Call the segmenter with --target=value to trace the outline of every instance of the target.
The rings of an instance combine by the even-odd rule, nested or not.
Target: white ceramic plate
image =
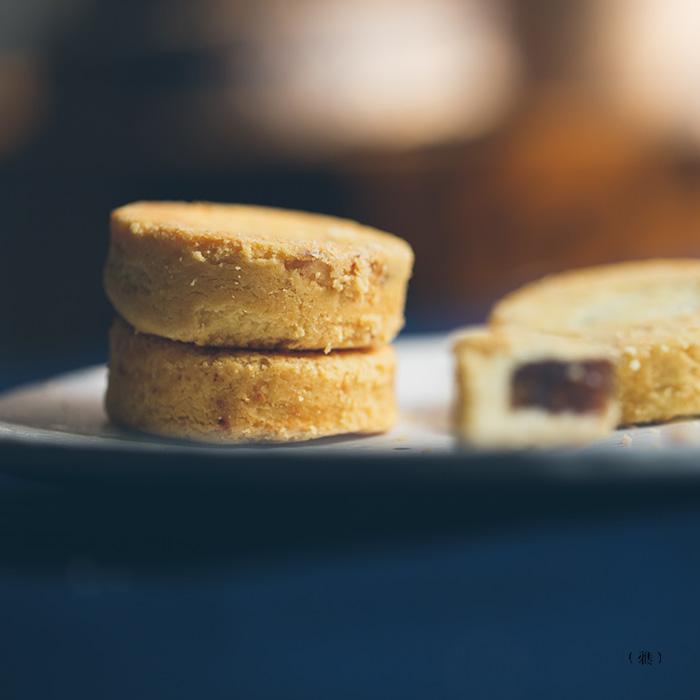
[[[0,396],[0,441],[46,446],[103,448],[108,450],[171,451],[225,451],[232,454],[311,453],[361,453],[400,454],[415,453],[436,455],[455,452],[455,445],[449,431],[448,419],[453,380],[448,337],[433,337],[399,340],[397,346],[399,361],[397,389],[402,418],[396,428],[386,435],[370,436],[346,436],[287,446],[210,446],[156,438],[123,430],[109,423],[102,406],[106,382],[106,367],[92,367],[58,376],[49,380],[10,391]],[[700,421],[685,421],[657,428],[648,427],[616,432],[606,439],[584,449],[589,450],[645,451],[681,447],[685,453],[700,451]]]

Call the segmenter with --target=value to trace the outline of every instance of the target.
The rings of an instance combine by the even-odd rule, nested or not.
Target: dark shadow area
[[[145,455],[99,451],[19,448],[7,452],[2,469],[11,481],[0,497],[0,559],[3,566],[42,570],[60,567],[77,556],[112,565],[129,565],[149,571],[192,571],[256,565],[269,559],[303,559],[309,555],[335,555],[349,551],[419,545],[494,532],[519,533],[544,527],[551,531],[569,523],[598,523],[630,516],[700,508],[700,479],[674,474],[635,478],[620,473],[619,464],[610,458],[529,455],[416,457],[356,457],[262,456],[255,458],[217,454]]]

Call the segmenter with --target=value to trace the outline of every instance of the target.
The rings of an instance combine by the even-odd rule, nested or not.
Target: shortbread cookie
[[[110,331],[110,367],[106,406],[108,414],[116,423],[159,435],[203,441],[240,442],[276,442],[299,441],[344,433],[377,433],[389,430],[397,416],[394,392],[395,357],[391,346],[362,351],[271,353],[204,348],[138,333],[121,320],[117,320]]]
[[[478,446],[497,448],[578,444],[602,437],[615,426],[619,413],[615,398],[614,363],[609,350],[577,340],[518,330],[477,328],[459,334],[454,345],[457,386],[454,416],[456,430],[461,440]]]
[[[506,297],[496,305],[491,318],[492,325],[511,325],[594,339],[614,349],[618,356],[617,376],[622,424],[653,422],[700,414],[700,260],[652,260],[578,270],[552,276],[524,287]]]
[[[119,313],[139,331],[200,345],[268,349],[320,349],[377,347],[391,341],[402,327],[406,288],[414,259],[410,246],[400,238],[354,222],[325,216],[251,206],[168,202],[139,202],[116,209],[111,216],[111,243],[104,276],[106,292]]]

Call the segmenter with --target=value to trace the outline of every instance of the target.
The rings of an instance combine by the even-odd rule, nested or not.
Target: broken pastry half
[[[492,326],[513,326],[592,340],[608,346],[617,356],[617,378],[622,424],[647,423],[700,414],[700,259],[674,259],[631,262],[571,271],[547,277],[518,289],[495,305],[490,321]]]
[[[616,426],[619,414],[615,393],[615,363],[612,355],[606,348],[578,340],[516,329],[466,329],[456,336],[454,347],[456,366],[457,391],[454,419],[457,434],[463,442],[486,448],[506,448],[579,444],[602,437]]]

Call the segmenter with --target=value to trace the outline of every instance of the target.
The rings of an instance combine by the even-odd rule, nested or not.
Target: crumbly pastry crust
[[[618,352],[617,375],[619,396],[622,409],[621,425],[650,423],[670,420],[675,418],[700,415],[700,324],[693,327],[665,327],[628,329],[614,340]]]
[[[340,351],[329,354],[319,352],[275,353],[205,348],[138,333],[118,318],[110,330],[110,366],[106,405],[107,412],[116,423],[158,435],[202,441],[235,442],[279,442],[300,441],[344,433],[379,433],[391,428],[397,417],[394,390],[395,355],[390,345],[374,350]]]
[[[643,261],[585,269],[552,276],[524,287],[501,300],[494,308],[491,320],[493,326],[517,326],[594,339],[605,344],[615,352],[617,360],[617,381],[621,412],[621,424],[647,423],[700,414],[700,260],[679,259]]]
[[[104,275],[106,293],[121,316],[139,331],[200,345],[266,349],[321,349],[377,347],[391,341],[402,327],[406,288],[414,260],[410,246],[400,238],[353,222],[326,216],[252,206],[173,202],[138,202],[117,209],[112,213],[110,247]]]
[[[453,420],[456,432],[461,441],[481,447],[509,448],[533,446],[550,446],[585,443],[602,437],[614,428],[620,414],[613,390],[603,411],[594,413],[552,413],[536,408],[514,408],[511,404],[512,379],[516,369],[524,364],[549,360],[572,363],[593,360],[613,361],[611,353],[605,346],[576,339],[512,328],[476,328],[463,331],[455,336],[453,348],[455,359],[457,389],[453,410]]]

